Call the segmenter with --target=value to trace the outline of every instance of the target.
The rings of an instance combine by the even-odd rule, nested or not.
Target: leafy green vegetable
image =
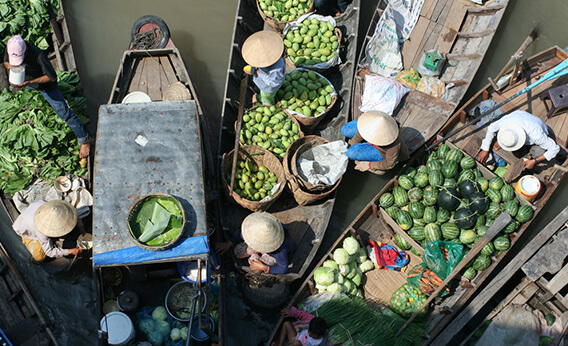
[[[172,197],[151,197],[145,201],[135,213],[133,219],[129,220],[129,225],[133,236],[140,242],[150,246],[160,246],[169,244],[180,234],[183,224],[182,211],[178,201]]]

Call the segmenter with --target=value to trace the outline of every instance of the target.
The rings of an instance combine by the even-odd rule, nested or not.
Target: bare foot
[[[257,93],[253,94],[252,99],[252,103],[254,104],[258,102],[257,98],[257,94],[255,94]]]

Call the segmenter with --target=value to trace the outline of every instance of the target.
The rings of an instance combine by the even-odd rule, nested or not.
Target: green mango
[[[308,83],[307,86],[308,89],[311,90],[317,90],[318,88],[316,84],[312,83]]]
[[[292,42],[290,40],[286,39],[284,39],[283,42],[285,46],[285,47],[289,48],[292,47]]]
[[[332,100],[331,94],[330,96],[329,94],[325,96],[326,100],[326,105],[329,106],[331,104]]]
[[[296,52],[295,51],[293,48],[287,48],[286,52],[287,52],[288,55],[292,57],[296,56]]]
[[[311,56],[314,57],[319,57],[321,56],[321,52],[319,50],[317,51],[312,52]]]
[[[317,98],[318,96],[317,91],[313,90],[311,90],[308,94],[308,98],[309,100],[313,100]]]
[[[294,36],[293,43],[303,43],[304,39],[303,36],[296,36],[295,38]]]
[[[306,36],[304,36],[303,39],[303,43],[306,44],[312,41],[312,37],[308,35]]]
[[[298,51],[300,47],[298,43],[293,43],[292,46],[292,50],[293,48],[294,52],[297,52]]]
[[[303,107],[302,108],[302,114],[304,114],[306,116],[312,116],[312,109],[310,107],[306,106],[305,106]]]
[[[311,30],[316,30],[316,32],[319,28],[319,25],[315,24],[311,24],[307,27]]]
[[[304,64],[306,60],[306,58],[304,57],[298,57],[295,62],[297,64]]]
[[[316,30],[314,30],[310,29],[307,34],[308,34],[308,35],[313,37],[317,35],[318,31]]]
[[[329,56],[331,53],[329,49],[327,48],[323,48],[325,49],[319,49],[319,54],[320,52],[322,56]]]
[[[329,92],[327,93],[332,93],[334,92],[333,88],[329,85],[328,85],[325,87],[325,91]]]

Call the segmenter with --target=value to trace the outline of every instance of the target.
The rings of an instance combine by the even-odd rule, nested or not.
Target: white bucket
[[[141,103],[152,102],[150,96],[143,92],[139,91],[135,91],[128,94],[123,98],[122,102],[123,104],[136,103]]]
[[[13,85],[18,85],[22,84],[25,80],[25,66],[21,65],[19,66],[11,66],[10,70],[9,71],[9,83]]]
[[[109,345],[125,345],[134,339],[135,335],[135,330],[134,325],[132,321],[127,315],[123,313],[118,311],[114,311],[107,314],[101,319],[100,324],[101,330],[108,333],[108,341]]]

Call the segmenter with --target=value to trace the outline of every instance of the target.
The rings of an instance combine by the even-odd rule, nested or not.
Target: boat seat
[[[547,118],[551,118],[553,116],[558,112],[568,107],[568,85],[565,84],[554,88],[549,89],[542,93],[541,93],[539,97],[544,104],[547,111]],[[547,103],[550,102],[550,105]]]

